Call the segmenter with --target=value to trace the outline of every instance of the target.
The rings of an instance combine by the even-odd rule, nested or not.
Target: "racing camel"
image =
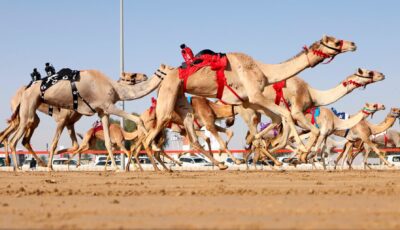
[[[340,40],[333,37],[325,36],[304,50],[293,58],[281,64],[264,64],[243,53],[213,54],[206,53],[191,62],[189,58],[186,62],[188,70],[181,68],[166,68],[165,73],[164,81],[159,90],[158,95],[158,101],[156,109],[157,124],[154,129],[150,131],[145,141],[146,151],[150,151],[149,145],[159,133],[168,123],[171,118],[173,110],[179,111],[180,116],[184,118],[185,129],[190,133],[189,138],[196,139],[193,128],[193,112],[187,101],[183,93],[187,92],[194,95],[219,99],[225,103],[230,104],[242,104],[255,110],[263,112],[269,110],[274,113],[282,115],[289,125],[291,130],[295,130],[294,124],[289,112],[273,103],[268,103],[268,101],[262,93],[265,87],[269,85],[292,77],[307,68],[312,67],[320,63],[325,59],[335,57],[337,54],[356,50],[355,42]],[[221,168],[223,164],[213,159],[213,163]],[[217,84],[213,81],[204,79],[213,79],[217,74]],[[296,141],[301,142],[297,134]],[[201,64],[196,64],[199,60]],[[194,69],[189,66],[195,66]]]
[[[109,115],[116,115],[133,121],[137,124],[139,128],[146,132],[139,117],[128,113],[118,108],[114,104],[118,101],[132,100],[140,98],[150,93],[158,87],[163,78],[165,65],[161,65],[151,79],[134,85],[114,81],[110,79],[98,70],[67,71],[61,72],[53,78],[43,79],[40,84],[34,84],[23,93],[20,104],[14,112],[11,118],[15,118],[18,114],[20,120],[18,128],[15,133],[10,142],[10,148],[13,154],[14,161],[16,162],[16,145],[18,141],[29,128],[33,126],[35,117],[35,112],[43,101],[47,104],[60,108],[74,110],[83,115],[90,115],[98,114],[104,125],[105,144],[115,170],[117,170],[111,147],[108,124]],[[51,161],[55,151],[51,151],[49,156],[48,169],[52,169]],[[55,83],[50,86],[46,85],[48,82]],[[19,170],[16,164],[14,169]],[[64,77],[71,80],[63,80]]]

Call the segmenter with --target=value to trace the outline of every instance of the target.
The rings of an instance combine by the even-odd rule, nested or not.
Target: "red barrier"
[[[195,150],[165,150],[164,152],[168,154],[185,153],[199,153],[199,151]],[[84,154],[107,154],[107,150],[88,150],[84,152],[82,153]],[[379,150],[382,150],[388,152],[400,152],[400,148],[383,148]],[[291,152],[293,151],[286,149],[281,149],[272,154],[292,153]],[[245,153],[249,150],[242,149],[239,149],[235,150],[229,150],[233,153]],[[47,154],[50,152],[46,151],[36,151],[36,154]],[[17,151],[17,154],[31,154],[27,151]],[[342,149],[335,149],[332,151],[337,153],[342,152]],[[117,151],[113,151],[113,153],[117,154],[121,154],[123,152],[118,150]],[[221,152],[217,150],[213,150],[212,153],[214,154],[218,154]],[[1,150],[0,154],[4,154],[6,152],[2,151]],[[146,152],[144,151],[139,152],[143,154]],[[62,153],[65,154],[72,154],[70,153]]]

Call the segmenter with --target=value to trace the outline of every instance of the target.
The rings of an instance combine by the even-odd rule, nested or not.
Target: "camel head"
[[[391,110],[389,116],[395,118],[400,118],[400,108],[391,108]]]
[[[363,86],[364,88],[369,84],[384,80],[385,79],[385,75],[379,72],[365,69],[359,68],[358,69],[354,74],[347,78],[345,82],[348,84],[352,84],[356,86],[356,87],[360,87]]]
[[[366,103],[362,111],[363,111],[364,114],[368,116],[371,115],[372,118],[374,114],[374,113],[380,110],[385,110],[385,106],[383,104],[377,103]]]
[[[122,72],[121,75],[120,80],[119,78],[118,82],[130,85],[134,85],[141,82],[145,81],[149,78],[145,75],[147,74],[138,73]]]
[[[172,67],[164,64],[161,64],[159,68],[158,68],[154,74],[156,78],[157,77],[160,78],[162,80],[168,75],[174,71],[177,71],[177,68]]]
[[[357,47],[354,42],[345,40],[338,39],[332,36],[324,35],[322,39],[312,44],[309,48],[305,47],[304,48],[307,53],[307,57],[311,67],[312,67],[323,61],[323,60],[330,57],[330,60],[324,64],[329,63],[336,55],[350,51],[355,51]],[[308,55],[308,53],[312,53],[314,55]]]

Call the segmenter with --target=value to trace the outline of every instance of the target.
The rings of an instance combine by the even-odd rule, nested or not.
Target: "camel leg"
[[[276,158],[271,155],[269,151],[264,148],[260,148],[260,149],[267,157],[273,161],[276,166],[282,166],[282,163],[276,159]]]
[[[10,166],[10,161],[8,149],[8,140],[5,140],[3,141],[5,153],[5,164],[6,166]]]
[[[291,133],[292,133],[295,140],[298,144],[298,149],[304,152],[306,151],[305,147],[300,138],[295,127],[294,122],[289,111],[285,108],[283,108],[273,103],[264,103],[264,108],[263,110],[266,114],[266,110],[270,110],[272,112],[276,114],[280,114],[284,119],[287,123]],[[260,103],[254,103],[258,105],[264,100],[267,100],[263,97],[257,96],[253,96],[255,97],[254,101],[259,102]]]
[[[197,130],[195,132],[197,136],[198,137],[202,138],[206,143],[208,148],[208,152],[212,157],[213,155],[211,145],[211,143],[210,138],[205,135],[203,131]]]
[[[319,136],[320,134],[320,130],[314,125],[309,122],[301,110],[301,109],[294,108],[294,110],[292,110],[292,113],[293,119],[297,121],[300,127],[310,130],[310,136],[305,147],[306,147],[306,153],[304,154],[303,155],[300,160],[304,160],[307,159],[307,155],[308,155],[312,147]]]
[[[383,156],[385,153],[377,148],[377,146],[369,139],[365,139],[364,142],[366,144],[373,150],[384,163],[385,164],[390,167],[393,167],[393,165],[388,162]]]
[[[169,172],[173,172],[171,169],[166,166],[160,156],[161,152],[162,151],[158,151],[156,152],[155,152],[154,156],[156,159],[162,166],[165,170]]]
[[[19,121],[19,116],[17,116],[14,120],[10,121],[10,122],[5,130],[3,130],[0,134],[0,143],[4,142],[2,141],[8,138],[12,133],[16,131],[18,127],[20,122]]]
[[[369,156],[370,150],[370,148],[367,148],[365,151],[365,153],[363,161],[363,167],[365,171],[367,168],[367,166],[370,170],[372,168],[368,165],[367,161]]]
[[[338,164],[342,157],[347,154],[348,150],[352,144],[352,143],[348,141],[344,146],[342,150],[338,155],[335,161],[334,162],[334,169],[336,170]]]
[[[61,154],[66,152],[70,153],[75,152],[78,148],[79,150],[79,144],[77,140],[74,124],[72,125],[67,125],[66,127],[68,131],[69,136],[72,142],[72,147],[67,149],[63,149],[57,152],[56,154]]]
[[[174,159],[173,157],[169,156],[169,154],[168,154],[163,151],[161,153],[167,158],[174,163],[180,165],[178,166],[182,166],[182,163]]]
[[[118,168],[115,162],[114,155],[113,155],[111,142],[109,128],[109,115],[107,115],[102,113],[100,114],[99,114],[103,126],[103,130],[104,136],[105,144],[108,154],[111,159],[112,165],[114,169],[114,170],[118,170]],[[107,162],[106,165],[107,167]]]
[[[36,127],[34,129],[32,128],[28,129],[24,136],[22,140],[22,144],[35,159],[37,162],[39,166],[45,167],[46,165],[44,161],[41,158],[40,159],[32,148],[30,142],[31,138],[33,134],[33,132]]]
[[[237,159],[227,147],[227,145],[226,143],[221,137],[218,133],[218,130],[223,130],[223,132],[227,131],[223,128],[218,126],[218,129],[217,126],[214,124],[206,124],[206,129],[211,132],[211,134],[215,137],[218,142],[220,146],[220,150],[225,151],[237,165],[244,163],[242,160]]]
[[[58,143],[59,140],[63,130],[65,126],[64,122],[61,122],[57,124],[55,136],[53,137],[53,141],[50,150],[50,154],[47,167],[49,169],[47,170],[52,170],[52,163],[53,157],[57,147]]]
[[[189,104],[183,93],[178,96],[176,103],[175,110],[180,117],[183,121],[184,126],[187,133],[190,141],[193,148],[199,151],[212,161],[213,164],[218,166],[220,168],[219,169],[223,170],[227,168],[224,164],[216,160],[215,159],[210,153],[204,150],[198,142],[197,139],[194,128],[194,120],[192,107]]]

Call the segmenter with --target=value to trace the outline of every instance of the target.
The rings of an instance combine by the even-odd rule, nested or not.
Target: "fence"
[[[190,153],[200,153],[200,151],[196,150],[165,150],[163,151],[167,154]],[[107,154],[107,150],[88,150],[86,151],[81,153],[84,154],[91,154],[100,155]],[[400,154],[400,148],[381,148],[380,150],[390,153],[391,152],[399,152]],[[287,149],[283,149],[277,151],[271,154],[280,154],[291,153],[292,151]],[[236,149],[232,150],[229,150],[233,153],[246,153],[250,150],[242,149]],[[35,151],[35,153],[40,155],[43,154],[49,154],[49,152],[47,151]],[[30,152],[26,151],[18,151],[15,153],[20,154],[30,154]],[[342,149],[335,149],[331,151],[338,153],[342,152]],[[216,150],[215,150],[210,151],[214,154],[218,154],[222,151]],[[121,154],[122,152],[123,151],[115,150],[117,151],[113,151],[113,153],[117,154]],[[5,154],[5,152],[0,150],[0,154]],[[144,150],[140,151],[141,154],[145,154]],[[72,154],[67,152],[66,152],[61,154]]]

